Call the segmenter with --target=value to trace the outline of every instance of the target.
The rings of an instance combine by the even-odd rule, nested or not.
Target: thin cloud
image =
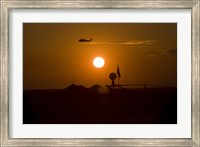
[[[177,57],[177,50],[175,49],[162,49],[164,50],[160,49],[154,52],[148,53],[150,54],[144,54],[146,55],[142,54],[141,56],[143,56],[147,58],[153,58],[159,56],[167,56],[175,58]]]
[[[145,57],[147,58],[153,58],[157,56],[154,54],[150,54]]]
[[[171,49],[169,50],[164,50],[164,53],[162,54],[174,57],[177,57],[177,50],[175,49]]]
[[[87,42],[83,44],[101,44],[116,45],[150,45],[154,42],[156,41],[154,40],[127,40],[123,41],[97,41]]]

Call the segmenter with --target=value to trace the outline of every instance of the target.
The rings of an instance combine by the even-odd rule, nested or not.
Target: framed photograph
[[[175,23],[23,23],[23,124],[177,124],[177,48],[177,24]],[[83,35],[87,36],[92,35],[92,38],[87,39],[78,37]],[[140,39],[134,36],[145,36]],[[154,40],[149,40],[145,38],[154,38]],[[165,48],[163,49],[154,49],[156,48]],[[113,31],[115,34],[111,35]]]
[[[134,146],[200,146],[199,125],[199,65],[200,61],[199,44],[199,1],[55,1],[7,1],[1,0],[1,7],[1,104],[1,146]]]

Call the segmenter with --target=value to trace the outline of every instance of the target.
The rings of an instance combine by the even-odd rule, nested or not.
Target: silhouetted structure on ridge
[[[118,86],[119,84],[119,80],[121,76],[120,69],[119,70],[119,65],[117,65],[117,70],[118,82]]]
[[[109,77],[112,81],[112,87],[115,87],[115,82],[114,81],[117,77],[118,76],[114,73],[110,73]]]

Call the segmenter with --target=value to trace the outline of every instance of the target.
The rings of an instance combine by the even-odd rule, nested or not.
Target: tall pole
[[[120,72],[119,65],[117,65],[117,69],[118,81],[118,87],[119,85],[119,80],[121,76]]]
[[[118,87],[119,85],[119,75],[118,77]]]

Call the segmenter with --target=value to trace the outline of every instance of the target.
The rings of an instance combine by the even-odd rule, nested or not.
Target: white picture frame
[[[1,1],[1,59],[1,123],[1,145],[4,146],[12,145],[25,146],[66,146],[76,146],[80,145],[89,146],[138,146],[140,145],[145,146],[149,145],[154,146],[181,146],[185,145],[190,146],[199,146],[199,93],[199,52],[199,1],[162,1],[158,2],[156,1],[152,2],[144,1],[93,1],[52,1]],[[9,15],[10,9],[17,9],[30,8],[49,8],[47,9],[56,8],[60,9],[63,8],[123,8],[127,9],[144,8],[154,8],[154,9],[158,8],[162,9],[169,8],[178,9],[182,8],[187,8],[191,9],[192,13],[192,54],[191,52],[192,58],[192,98],[192,135],[191,139],[186,138],[172,139],[159,139],[125,138],[126,139],[119,138],[115,138],[83,139],[72,139],[68,138],[62,139],[37,139],[23,138],[17,139],[13,138],[9,138],[9,100],[9,75],[8,77],[9,69],[8,63],[9,40],[8,41],[9,33]]]

